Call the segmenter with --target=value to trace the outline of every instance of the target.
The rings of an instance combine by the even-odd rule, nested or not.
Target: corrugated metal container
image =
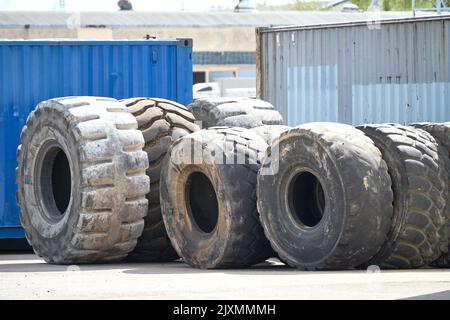
[[[15,197],[16,188],[15,184],[16,150],[19,143],[19,135],[28,115],[38,102],[51,98],[64,96],[81,95],[113,97],[118,99],[141,96],[166,98],[185,104],[192,102],[192,41],[187,39],[165,41],[0,41],[0,238],[11,238],[24,237],[21,229]]]
[[[365,123],[394,122],[405,124],[420,121],[450,121],[450,15],[436,18],[423,18],[381,21],[376,23],[352,23],[303,27],[267,28],[257,28],[257,61],[258,79],[257,88],[259,97],[272,103],[280,110],[289,125],[296,125],[307,122],[318,121],[331,121],[357,125]]]

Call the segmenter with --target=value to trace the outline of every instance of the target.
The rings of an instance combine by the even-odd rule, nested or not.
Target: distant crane
[[[443,12],[450,12],[450,7],[448,7],[446,6],[446,2],[443,0],[435,0],[435,6],[431,8],[417,8],[416,5],[416,0],[412,0],[412,6],[413,16],[415,16],[417,10],[418,11],[428,11],[435,12],[439,14],[440,14]]]
[[[66,1],[64,0],[54,0],[53,5],[53,10],[56,11],[65,11],[66,9]]]
[[[254,4],[253,4],[251,0],[239,0],[239,2],[234,9],[235,12],[252,12],[256,11],[256,8]]]
[[[65,11],[66,7],[66,3],[65,0],[59,0],[59,10],[61,11]]]

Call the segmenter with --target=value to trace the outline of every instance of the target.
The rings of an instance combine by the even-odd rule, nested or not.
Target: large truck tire
[[[196,132],[176,141],[164,161],[161,178],[161,202],[164,221],[170,238],[176,250],[186,263],[197,268],[226,268],[250,266],[264,261],[274,254],[263,232],[256,207],[256,183],[260,160],[267,146],[261,137],[248,130],[240,128],[213,128]]]
[[[50,100],[40,103],[29,116],[21,135],[21,144],[17,151],[18,165],[16,177],[18,187],[17,198],[21,210],[20,217],[28,241],[38,256],[50,263],[63,264],[111,262],[120,260],[133,250],[144,226],[144,218],[147,212],[147,201],[145,197],[149,190],[149,180],[145,173],[148,163],[147,154],[142,151],[144,140],[141,132],[137,130],[137,122],[124,105],[114,99],[90,97],[69,97]]]
[[[262,126],[255,127],[251,129],[249,130],[251,130],[263,138],[269,146],[271,145],[273,141],[279,137],[282,133],[290,129],[291,129],[291,127],[283,125],[264,125]]]
[[[280,113],[274,109],[273,105],[267,102],[258,99],[246,98],[207,98],[203,99],[199,99],[187,106],[192,111],[197,121],[201,121],[203,129],[218,126],[237,127],[250,128],[265,125],[283,125],[283,119]]]
[[[167,235],[161,213],[160,202],[159,187],[162,161],[172,143],[179,138],[200,129],[195,123],[195,119],[191,113],[182,105],[169,100],[154,98],[131,98],[122,101],[128,107],[130,112],[134,115],[138,123],[138,128],[143,134],[145,142],[144,151],[148,154],[149,164],[147,174],[150,178],[151,185],[149,194],[147,196],[149,203],[148,213],[145,219],[145,224],[143,232],[133,252],[129,254],[129,259],[134,261],[151,262],[163,262],[172,261],[178,258],[178,256],[173,248]]]
[[[375,144],[381,151],[390,173],[394,195],[393,205],[394,209],[393,223],[386,242],[369,263],[385,268],[414,268],[426,266],[433,261],[437,259],[448,246],[448,239],[446,235],[446,218],[445,208],[447,197],[448,179],[445,172],[445,164],[443,158],[439,156],[437,143],[433,137],[425,131],[395,124],[381,124],[377,125],[368,125],[357,127],[373,140]]]
[[[265,233],[281,260],[293,267],[305,270],[333,270],[354,268],[367,261],[378,252],[381,245],[385,242],[390,226],[393,210],[391,184],[386,164],[372,141],[360,131],[348,125],[332,123],[311,123],[296,127],[282,133],[280,137],[272,144],[260,170],[273,165],[274,160],[278,162],[278,170],[271,174],[259,174],[257,188],[258,208]]]
[[[447,165],[446,168],[447,175],[450,179],[450,122],[446,123],[416,123],[412,125],[413,127],[424,130],[433,136],[441,147],[443,154],[443,158],[446,162]],[[432,266],[446,268],[450,267],[450,248],[448,248],[443,250],[443,254],[436,260],[431,263]],[[450,236],[450,195],[447,199],[446,209],[447,225],[446,231],[447,233],[447,240]]]

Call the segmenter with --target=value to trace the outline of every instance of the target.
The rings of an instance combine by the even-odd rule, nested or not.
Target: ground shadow
[[[274,261],[270,260],[260,264],[244,269],[225,269],[205,270],[192,268],[180,260],[166,263],[153,263],[131,262],[126,261],[118,263],[104,264],[94,264],[66,265],[57,265],[49,264],[32,254],[21,254],[13,255],[9,254],[7,255],[0,255],[0,261],[8,261],[4,264],[0,263],[0,274],[8,272],[24,273],[28,272],[37,273],[62,272],[71,270],[88,271],[115,270],[123,270],[122,273],[135,274],[176,274],[187,273],[191,274],[208,272],[213,273],[250,274],[268,274],[284,272],[293,272],[297,271],[279,262],[278,260]]]
[[[450,300],[450,290],[448,290],[446,291],[436,292],[434,293],[422,295],[415,296],[402,299],[400,300]]]
[[[246,274],[251,275],[262,274],[280,274],[287,271],[290,273],[298,271],[278,262],[267,261],[257,265],[246,268],[236,269],[199,269],[193,268],[183,262],[180,259],[179,261],[165,264],[162,269],[161,264],[143,264],[139,267],[126,270],[124,273],[133,274],[178,274],[187,273],[191,274],[202,273],[214,273],[237,274]],[[156,269],[151,266],[157,266]]]
[[[8,254],[16,252],[27,253],[32,253],[32,248],[28,243],[26,239],[21,238],[19,239],[0,239],[0,256],[5,253]]]
[[[54,265],[46,263],[35,255],[31,254],[19,254],[13,255],[9,254],[7,255],[0,255],[0,275],[7,272],[25,273],[29,272],[34,273],[62,272],[67,271],[85,271],[120,270],[121,273],[149,275],[154,274],[181,274],[218,273],[234,275],[264,275],[268,276],[275,275],[279,275],[306,274],[319,276],[324,275],[341,275],[347,273],[351,273],[366,274],[367,270],[320,271],[303,271],[292,268],[282,263],[277,259],[273,258],[265,262],[248,268],[232,269],[221,269],[205,270],[192,268],[180,260],[166,263],[154,263],[132,262],[126,261],[118,263],[102,264],[83,264],[74,266],[66,265]],[[415,272],[447,272],[449,269],[422,269],[420,270],[415,270]],[[409,272],[412,270],[381,270],[382,273],[398,273]],[[7,261],[8,263],[1,262]]]
[[[1,252],[0,255],[0,262],[2,261],[6,261],[25,260],[27,261],[32,260],[38,260],[39,258],[31,252],[27,252],[17,251],[15,252]]]

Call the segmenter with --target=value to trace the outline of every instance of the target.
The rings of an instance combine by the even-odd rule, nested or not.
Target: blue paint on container
[[[170,99],[186,105],[192,101],[192,40],[188,39],[162,41],[158,40],[134,41],[28,41],[0,41],[0,239],[25,237],[23,230],[20,226],[19,211],[15,198],[16,188],[15,182],[16,150],[19,144],[20,133],[29,114],[39,102],[52,98],[66,96],[100,96],[120,99],[132,97],[156,97]]]

